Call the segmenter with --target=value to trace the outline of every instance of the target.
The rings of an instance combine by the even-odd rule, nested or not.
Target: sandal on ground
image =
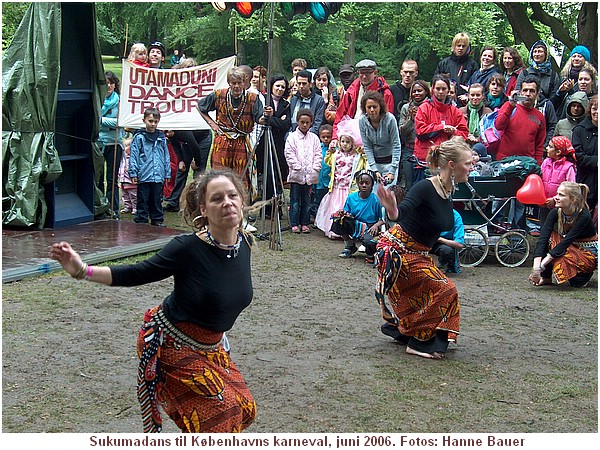
[[[357,247],[354,245],[351,247],[345,247],[341,253],[338,256],[342,258],[349,258],[357,251]]]
[[[307,234],[311,233],[311,231],[309,227],[305,225],[304,224],[301,228],[301,232],[305,234]]]
[[[291,231],[294,233],[299,234],[301,232],[299,227],[297,226],[292,226]]]

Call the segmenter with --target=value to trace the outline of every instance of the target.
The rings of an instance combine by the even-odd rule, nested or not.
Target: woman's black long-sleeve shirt
[[[172,323],[191,322],[212,331],[224,332],[230,329],[241,312],[251,303],[253,292],[250,265],[250,247],[243,238],[237,257],[228,257],[229,252],[213,246],[200,239],[196,234],[175,237],[156,254],[147,260],[136,264],[112,267],[112,286],[135,286],[157,281],[173,276],[174,280],[174,290],[163,302],[163,308],[167,317]]]
[[[548,251],[550,237],[553,230],[558,230],[558,208],[553,208],[549,213],[541,229],[540,234],[534,252],[534,257],[542,257],[549,253],[554,258],[562,256],[570,245],[576,240],[590,238],[596,235],[596,230],[589,211],[585,209],[580,212],[579,216],[570,231],[564,237],[559,244],[555,246],[552,250]]]

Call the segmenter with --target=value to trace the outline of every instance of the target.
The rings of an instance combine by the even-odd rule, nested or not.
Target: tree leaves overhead
[[[278,2],[274,6],[274,38],[278,40],[278,51],[273,55],[275,68],[289,70],[289,62],[298,56],[306,59],[311,67],[326,65],[334,71],[347,58],[354,62],[367,57],[376,60],[382,74],[393,80],[403,59],[410,58],[419,60],[422,76],[430,76],[437,61],[449,54],[452,38],[458,32],[466,32],[471,36],[474,55],[478,59],[480,48],[490,44],[500,49],[507,45],[516,46],[526,59],[527,53],[522,32],[526,31],[547,41],[558,50],[577,41],[578,16],[583,3],[569,2],[520,3],[508,2],[345,2],[339,12],[329,18],[325,24],[319,24],[307,14],[294,16],[290,21],[283,17]],[[269,1],[249,19],[244,19],[234,11],[217,12],[208,2],[96,2],[102,53],[125,57],[132,43],[159,40],[165,44],[169,53],[175,48],[203,62],[234,54],[237,48],[240,62],[252,65],[267,65],[267,47],[271,5]],[[4,3],[2,7],[3,17],[3,48],[10,38],[28,3]],[[520,24],[507,16],[508,7],[523,7],[524,14]],[[597,24],[595,30],[585,29],[585,36],[597,37]],[[593,42],[590,47],[594,56],[597,51],[597,43]],[[126,26],[128,27],[127,46],[125,50]],[[347,36],[355,36],[352,42]]]
[[[28,8],[30,3],[28,2],[2,2],[2,49],[4,50],[9,44],[21,20]]]

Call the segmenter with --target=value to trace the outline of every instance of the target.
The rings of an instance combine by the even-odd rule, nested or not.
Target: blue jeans
[[[319,206],[323,198],[328,192],[328,188],[327,187],[320,189],[316,189],[318,188],[313,189],[314,193],[314,196],[311,207],[311,215],[316,216]],[[315,186],[317,185],[313,185],[313,187]]]
[[[163,183],[138,183],[137,188],[137,213],[134,222],[139,223],[147,223],[149,217],[151,224],[158,224],[164,222],[164,215],[161,202],[163,190]]]
[[[290,225],[293,226],[304,225],[309,226],[310,221],[311,198],[310,200],[311,185],[294,183],[290,183]]]

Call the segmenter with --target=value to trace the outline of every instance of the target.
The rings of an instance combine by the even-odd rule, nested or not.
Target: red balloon
[[[516,196],[518,201],[524,204],[544,205],[546,201],[546,197],[542,179],[538,174],[529,174],[521,188],[517,191]]]

